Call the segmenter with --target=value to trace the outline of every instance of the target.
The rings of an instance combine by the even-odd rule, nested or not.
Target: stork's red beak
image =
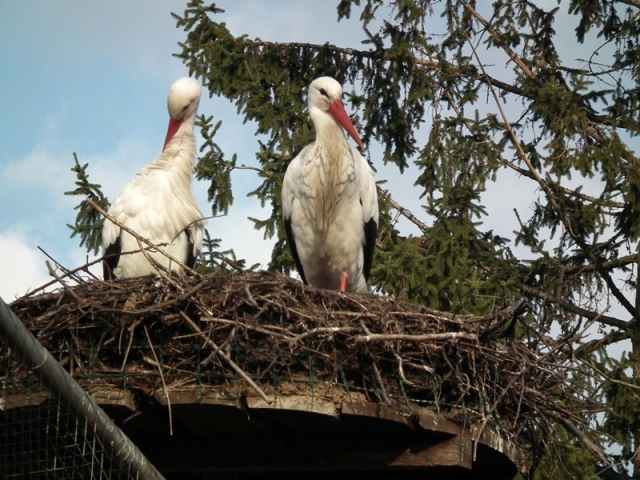
[[[168,129],[164,145],[163,147],[163,151],[164,151],[169,143],[176,133],[180,127],[183,121],[181,120],[177,120],[173,118],[170,118]]]
[[[329,112],[336,120],[347,132],[351,138],[355,141],[360,149],[364,151],[364,146],[355,128],[345,110],[344,106],[340,100],[337,100],[329,105]]]

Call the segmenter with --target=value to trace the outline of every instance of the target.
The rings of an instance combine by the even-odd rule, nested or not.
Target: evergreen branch
[[[601,262],[601,267],[609,270],[626,266],[632,264],[636,263],[638,259],[637,255],[626,255],[628,256],[621,257],[605,262]],[[584,273],[597,271],[597,267],[592,264],[587,265],[565,266],[565,274],[578,273]]]
[[[326,50],[351,56],[362,59],[374,60],[378,58],[374,52],[342,47],[330,44],[318,44],[298,42],[278,42],[256,41],[256,45],[261,47],[296,48],[314,50]],[[498,79],[489,75],[485,71],[480,74],[476,68],[469,66],[456,66],[450,64],[446,65],[459,75],[474,80],[499,88],[503,92],[511,93],[524,98],[530,98],[524,89]],[[492,35],[501,46],[506,49],[509,56],[529,74],[530,78],[536,79],[535,74],[525,65],[523,60],[499,40],[498,33],[492,30]],[[412,59],[416,66],[427,67],[434,70],[442,69],[442,62],[418,57],[414,55]],[[599,124],[609,121],[613,126],[618,122],[587,109],[584,114],[593,123]],[[599,141],[606,141],[606,137],[592,128],[588,134]],[[571,72],[587,76],[594,74],[588,71],[574,68]],[[488,25],[488,22],[467,4],[463,2],[464,5],[474,11],[483,25]],[[560,66],[557,70],[566,70]]]
[[[527,166],[536,181],[544,191],[547,198],[552,207],[557,214],[565,228],[571,237],[592,262],[614,296],[634,318],[638,318],[638,311],[621,292],[607,271],[602,267],[600,259],[595,255],[593,251],[580,236],[574,233],[571,225],[564,212],[560,207],[548,184],[542,180],[522,146],[511,126],[497,94],[489,82],[489,88],[514,146],[520,157]],[[483,72],[485,71],[480,61],[478,53],[476,49],[467,36],[468,42]]]
[[[611,465],[611,464],[603,450],[592,441],[572,422],[565,417],[561,416],[558,416],[557,420],[568,430],[575,436],[576,436],[588,451],[600,462],[606,465]]]
[[[80,196],[84,199],[73,209],[78,211],[74,225],[66,224],[72,231],[70,238],[80,235],[80,246],[85,246],[88,251],[93,251],[96,255],[101,248],[102,242],[101,235],[103,220],[87,202],[86,198],[92,199],[104,209],[109,208],[109,202],[101,190],[101,185],[91,183],[87,171],[88,164],[80,165],[75,151],[73,155],[75,165],[70,170],[76,174],[75,190],[64,192],[64,195],[75,196]]]
[[[499,34],[484,17],[483,17],[470,5],[465,0],[460,0],[461,5],[475,18],[484,26],[486,30],[496,42],[504,50],[507,55],[515,64],[519,66],[526,76],[537,83],[538,79],[537,75],[526,65],[523,59],[508,46]],[[530,98],[525,94],[524,90],[509,86],[503,82],[496,83],[496,80],[489,76],[485,70],[477,54],[475,55],[482,71],[482,75],[478,75],[477,80],[482,76],[486,78],[486,82],[490,89],[492,85],[506,91],[510,92],[526,98]],[[596,114],[588,108],[585,113],[587,118],[592,122],[598,124],[605,122],[607,118]],[[595,128],[590,128],[588,134],[593,138],[600,142],[604,142],[608,139]]]
[[[558,300],[555,294],[550,294],[530,286],[524,284],[520,287],[524,292],[547,302],[555,305],[572,313],[574,313],[590,320],[596,320],[603,324],[624,330],[629,328],[631,322],[612,317],[579,307],[566,301]]]
[[[364,51],[352,48],[345,48],[330,44],[318,44],[298,42],[273,42],[257,41],[256,43],[261,46],[272,46],[278,48],[284,47],[286,48],[290,47],[313,50],[327,49],[331,51],[361,58],[373,58],[373,54],[368,51]]]
[[[604,201],[601,199],[587,195],[565,187],[558,185],[554,187],[558,189],[566,195],[581,199],[581,200],[588,201],[594,204],[614,208],[619,208],[621,209],[625,207],[625,203],[621,202],[615,202],[610,200]],[[500,156],[497,160],[503,165],[532,180],[537,180],[535,175],[529,170],[519,167],[512,162]],[[469,131],[472,131],[469,120],[463,117],[462,113],[448,91],[446,93],[450,105],[461,119],[462,118]],[[493,80],[489,80],[488,85],[491,86]]]
[[[390,193],[386,190],[382,190],[378,185],[377,187],[379,194],[384,195],[386,200],[396,211],[402,215],[415,225],[425,234],[428,230],[428,226],[422,222],[416,217],[407,209],[403,207],[392,198]]]
[[[625,207],[625,203],[621,202],[617,202],[610,200],[603,201],[603,199],[598,198],[578,192],[572,189],[558,185],[553,188],[556,188],[566,195],[574,197],[584,201],[587,201],[596,205],[600,205],[604,207],[615,208],[621,209]],[[498,159],[502,165],[513,170],[519,174],[532,180],[536,180],[535,176],[528,170],[518,166],[503,157],[499,157]]]
[[[518,55],[506,44],[502,38],[484,18],[471,6],[465,0],[459,0],[460,4],[474,17],[480,22],[494,39],[503,49],[516,65],[518,65],[525,74],[525,75],[533,80],[537,80],[535,75]],[[484,69],[480,63],[482,69],[484,74]],[[479,61],[481,60],[476,55]]]
[[[580,345],[576,350],[576,355],[582,357],[584,362],[584,357],[604,348],[622,341],[628,340],[628,335],[626,331],[616,330],[608,333],[601,338],[595,339]],[[592,364],[591,368],[595,368]],[[640,389],[640,385],[636,388]]]
[[[351,48],[340,47],[332,44],[319,44],[296,42],[278,42],[256,41],[257,45],[263,47],[269,46],[279,48],[297,48],[313,50],[329,50],[329,51],[348,55],[362,59],[373,60],[377,58],[373,51],[367,51]],[[451,68],[458,74],[475,80],[484,81],[485,77],[491,80],[492,84],[506,92],[515,94],[521,96],[525,96],[524,90],[518,87],[489,76],[478,74],[476,69],[469,67],[462,67],[447,65]],[[442,62],[418,57],[414,55],[413,62],[422,67],[428,67],[436,71],[442,67]]]
[[[621,3],[638,8],[640,9],[640,0],[617,0]]]

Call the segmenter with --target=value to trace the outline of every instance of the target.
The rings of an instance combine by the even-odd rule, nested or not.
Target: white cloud
[[[50,281],[45,264],[45,258],[27,239],[25,235],[12,231],[7,232],[0,232],[0,264],[2,268],[2,275],[0,275],[0,296],[5,302],[9,303],[18,297]]]
[[[0,177],[5,186],[12,189],[29,190],[37,191],[41,195],[58,194],[63,185],[73,186],[72,175],[69,170],[72,164],[70,159],[64,160],[41,147],[37,147],[24,158],[2,165],[0,169]]]

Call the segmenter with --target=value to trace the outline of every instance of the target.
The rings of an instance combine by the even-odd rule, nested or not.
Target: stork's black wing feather
[[[369,221],[364,224],[365,237],[365,241],[363,245],[364,260],[363,273],[366,280],[368,280],[372,266],[373,259],[377,234],[377,224],[373,217]]]
[[[297,250],[291,226],[291,218],[285,218],[284,221],[287,240],[288,245],[289,245],[296,268],[304,284],[308,284],[304,272]]]
[[[190,230],[186,228],[185,232],[187,237],[187,250],[186,254],[185,265],[192,269],[194,268],[196,261],[196,257],[194,254],[194,241],[191,234]]]
[[[114,272],[117,267],[119,260],[121,252],[121,240],[119,235],[115,242],[108,246],[105,250],[103,261],[103,276],[104,280],[112,280],[116,278]]]

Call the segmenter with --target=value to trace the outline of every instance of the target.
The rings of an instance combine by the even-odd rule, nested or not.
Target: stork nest
[[[484,317],[446,314],[393,298],[362,294],[348,294],[312,288],[283,275],[260,272],[177,277],[145,277],[111,282],[83,281],[71,287],[60,280],[61,288],[54,292],[25,296],[9,305],[14,312],[86,390],[108,386],[150,396],[156,391],[206,385],[232,385],[261,395],[283,384],[300,386],[301,391],[319,384],[338,386],[377,402],[433,407],[440,415],[459,423],[491,423],[519,446],[551,435],[558,422],[587,430],[587,413],[593,406],[566,387],[572,365],[567,347],[571,339],[549,345],[539,339],[513,340],[514,324],[522,320],[528,306],[524,302]],[[25,388],[29,374],[14,363],[10,366],[4,361],[0,372],[14,394]]]

